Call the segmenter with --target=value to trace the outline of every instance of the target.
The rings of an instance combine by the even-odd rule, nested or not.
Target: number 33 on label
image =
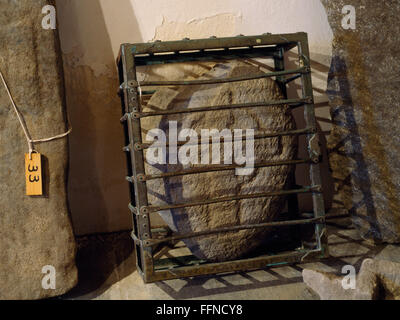
[[[30,158],[29,154],[25,154],[25,164],[26,186],[26,195],[31,196],[37,196],[43,194],[42,171],[41,160],[41,154],[37,153],[32,153]]]

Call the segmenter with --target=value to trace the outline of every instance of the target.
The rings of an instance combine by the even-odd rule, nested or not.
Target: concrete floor
[[[318,262],[277,267],[254,271],[165,281],[154,284],[144,284],[135,267],[135,259],[133,249],[133,244],[128,232],[112,234],[88,236],[78,239],[79,247],[77,258],[80,280],[77,287],[61,298],[66,299],[128,299],[132,300],[155,299],[220,299],[224,300],[261,299],[271,300],[278,299],[302,300],[319,299],[318,295],[310,289],[303,283],[301,273],[303,268],[311,268],[340,274],[342,267],[348,264],[353,264],[358,271],[363,260],[368,257],[400,262],[400,246],[388,245],[375,245],[363,240],[358,236],[357,231],[350,227],[348,221],[342,219],[328,224],[330,252],[331,258]]]

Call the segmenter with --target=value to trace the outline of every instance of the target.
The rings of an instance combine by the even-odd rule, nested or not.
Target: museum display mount
[[[172,41],[121,45],[120,53],[117,62],[119,71],[120,93],[122,104],[122,122],[124,127],[126,146],[122,149],[126,152],[131,201],[129,208],[133,216],[133,226],[132,237],[135,243],[138,271],[146,283],[171,279],[238,271],[261,269],[269,266],[308,261],[314,261],[328,256],[328,248],[325,221],[326,220],[320,173],[321,154],[315,115],[308,41],[307,33],[300,32],[291,34],[265,34],[257,36],[240,36],[228,38],[220,38],[212,37],[208,39]],[[238,165],[212,165],[202,168],[192,168],[177,172],[164,172],[157,175],[146,174],[144,152],[150,146],[142,141],[141,119],[147,117],[210,111],[273,106],[288,105],[292,108],[304,108],[305,128],[282,132],[272,132],[255,136],[254,139],[264,139],[283,136],[306,136],[308,158],[283,161],[272,161],[256,164],[260,167],[307,164],[311,185],[269,192],[220,197],[159,206],[149,204],[146,182],[155,179],[168,179],[172,177],[224,170],[235,170]],[[209,235],[249,229],[278,228],[308,225],[316,227],[312,243],[304,242],[301,246],[289,251],[260,253],[259,255],[223,262],[212,262],[199,259],[192,255],[176,257],[161,258],[159,253],[165,243],[172,247],[182,239],[203,237]],[[240,224],[216,229],[180,234],[161,228],[153,228],[150,217],[153,212],[247,199],[256,199],[280,195],[287,196],[287,207],[294,219],[252,224]],[[141,104],[141,95],[153,93],[141,91],[146,87],[206,85],[245,81],[258,78],[275,78],[285,97],[285,100],[279,100],[189,109],[159,110],[152,112],[143,112]],[[137,67],[182,62],[208,61],[218,59],[230,60],[239,58],[254,59],[258,58],[272,59],[275,70],[259,75],[253,75],[233,78],[171,81],[137,81]],[[313,213],[299,213],[297,194],[312,193]],[[297,47],[298,51],[299,66],[295,69],[285,69],[285,53]],[[302,96],[296,99],[287,99],[287,85],[296,80],[301,78]]]

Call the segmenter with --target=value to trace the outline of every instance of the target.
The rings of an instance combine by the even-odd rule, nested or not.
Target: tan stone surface
[[[302,271],[304,283],[316,292],[320,296],[321,300],[350,300],[353,298],[354,290],[343,290],[341,282],[343,277],[338,277],[333,274],[321,271],[309,269],[305,269]]]
[[[215,198],[224,196],[265,192],[283,189],[288,182],[288,177],[293,168],[289,166],[255,169],[251,175],[237,177],[233,171],[215,172],[202,174],[181,176],[164,180],[155,180],[147,182],[149,202],[153,205],[160,205]],[[271,197],[228,202],[167,211],[161,214],[170,227],[180,233],[195,232],[241,224],[259,223],[273,220],[283,209],[284,197]],[[165,117],[148,118],[141,120],[144,130],[155,128],[168,129],[168,120],[178,121],[178,129],[191,128],[200,133],[200,129],[254,129],[256,133],[261,131],[270,132],[293,130],[295,126],[289,107],[274,107],[254,108],[190,114]],[[275,82],[270,79],[262,79],[227,84],[189,87],[179,89],[179,94],[174,93],[174,88],[159,90],[149,102],[152,108],[164,108],[169,109],[182,107],[191,108],[204,106],[234,104],[283,99]],[[197,257],[220,261],[241,257],[259,246],[264,240],[269,230],[243,230],[238,232],[233,232],[186,240],[186,244]],[[255,162],[272,161],[295,158],[297,153],[297,143],[294,137],[255,140]],[[209,66],[203,66],[204,71],[199,66],[196,72],[204,78],[238,77],[247,74],[256,74],[261,72],[256,66],[242,62],[231,62]],[[185,167],[179,165],[156,166],[146,165],[147,174],[169,171],[181,170]],[[174,97],[168,100],[168,90]],[[221,163],[223,163],[223,154],[221,150]],[[164,101],[171,101],[167,106]]]
[[[310,269],[303,269],[303,281],[316,292],[317,292],[322,300],[374,300],[383,299],[387,300],[400,299],[400,264],[390,261],[385,260],[365,259],[362,264],[358,275],[357,275],[354,289],[344,289],[342,285],[343,276],[338,276],[334,274]]]
[[[77,283],[77,271],[75,265],[75,244],[68,212],[66,189],[67,149],[67,138],[34,146],[44,156],[45,196],[29,197],[25,195],[24,155],[27,151],[27,144],[22,130],[2,85],[0,91],[0,273],[0,299],[37,299],[60,295],[72,288]],[[57,31],[42,29],[42,7],[50,2],[45,0],[36,1],[26,0],[12,1],[0,0],[0,66],[33,138],[44,138],[64,133],[67,128],[65,116],[63,84],[58,43]],[[54,266],[56,271],[56,290],[42,290],[42,268],[47,265]]]
[[[333,129],[328,142],[328,151],[330,155],[330,163],[335,181],[335,188],[340,199],[353,216],[353,222],[359,230],[362,237],[376,241],[395,243],[400,242],[400,148],[400,128],[397,123],[399,118],[400,83],[398,79],[398,59],[400,52],[398,16],[400,12],[400,3],[394,0],[386,1],[379,4],[371,0],[348,0],[333,1],[321,0],[326,10],[334,35],[332,64],[328,82],[328,94],[330,101]],[[346,5],[353,5],[356,11],[356,30],[347,30],[342,27],[342,8]]]

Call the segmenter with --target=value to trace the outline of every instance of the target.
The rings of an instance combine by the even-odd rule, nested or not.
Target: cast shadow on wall
[[[321,74],[328,74],[329,70],[329,66],[321,63],[311,58],[310,62],[312,71],[314,96],[316,103],[314,104],[317,123],[317,129],[319,136],[322,156],[321,169],[321,175],[326,213],[330,211],[332,204],[334,191],[333,182],[329,165],[327,149],[327,139],[331,130],[324,131],[321,126],[332,123],[327,110],[323,116],[318,116],[320,110],[329,108],[329,102],[326,97],[325,87],[326,83],[324,80],[321,84]],[[308,165],[297,165],[296,176],[297,184],[304,185],[311,185],[308,169]],[[311,194],[299,195],[300,210],[304,212],[312,212],[313,207]],[[298,108],[292,111],[296,121],[297,128],[306,128],[304,116],[304,108]],[[301,90],[301,81],[296,81],[288,84],[288,95],[293,98],[298,98]],[[307,158],[308,154],[306,140],[306,136],[299,136],[299,158]],[[295,69],[298,67],[297,62],[298,55],[290,51],[285,60],[288,69]],[[323,60],[327,60],[325,56]],[[320,87],[322,84],[323,88]]]
[[[345,60],[339,56],[333,56],[331,67],[329,74],[327,95],[328,94],[330,101],[333,101],[331,110],[333,119],[333,124],[339,129],[336,131],[345,130],[349,131],[347,135],[341,135],[333,136],[328,151],[332,158],[338,158],[342,160],[341,167],[346,168],[354,167],[353,171],[347,172],[346,176],[335,177],[334,181],[336,193],[340,196],[346,193],[346,198],[353,199],[353,187],[359,188],[359,192],[362,196],[357,203],[353,202],[349,213],[367,221],[370,226],[370,232],[374,233],[377,239],[381,238],[381,232],[377,222],[376,210],[371,189],[371,183],[366,162],[362,151],[363,149],[356,119],[354,112],[353,99],[352,99],[346,64]],[[357,215],[357,208],[365,207],[366,216]],[[348,152],[351,147],[352,153]],[[352,186],[352,180],[355,185],[356,186]],[[339,196],[337,201],[341,201]],[[339,104],[335,103],[340,100]]]
[[[122,128],[119,121],[121,110],[120,101],[117,95],[118,81],[116,66],[112,44],[108,31],[102,5],[99,0],[90,1],[69,1],[60,3],[58,9],[60,19],[65,19],[60,32],[62,41],[66,40],[67,46],[72,41],[77,45],[72,48],[72,52],[63,53],[66,88],[66,95],[68,111],[73,128],[69,142],[70,164],[68,194],[74,231],[76,235],[83,235],[121,230],[126,230],[131,224],[131,219],[127,206],[129,200],[128,188],[124,179],[126,174],[125,163],[125,156],[122,151],[124,140]],[[129,20],[130,25],[136,26],[132,31],[133,38],[142,41],[130,0],[119,0],[117,5],[113,7],[112,13]],[[88,66],[84,63],[93,63]]]
[[[113,51],[102,8],[99,0],[85,1],[70,1],[60,2],[57,7],[59,19],[64,19],[60,32],[61,41],[69,37],[80,43],[90,38],[91,50],[97,50],[109,72],[97,75],[91,67],[81,64],[82,48],[76,47],[73,52],[63,54],[67,109],[73,130],[69,138],[69,151],[70,161],[69,165],[68,196],[75,235],[93,234],[103,230],[107,231],[118,230],[130,225],[132,220],[127,206],[129,201],[128,186],[124,179],[126,173],[124,153],[121,151],[124,144],[123,130],[119,121],[121,112],[120,100],[117,94],[118,84],[118,75]],[[118,242],[122,247],[118,250],[113,247],[115,242],[94,241],[89,244],[89,238],[78,237],[77,265],[79,270],[79,284],[71,293],[78,292],[85,293],[102,286],[118,267],[132,255],[133,247],[130,239]],[[137,26],[131,33],[141,35],[130,0],[119,0],[115,8],[125,19],[129,15],[130,23]],[[122,274],[128,275],[135,271],[135,265],[128,263],[126,269]],[[79,27],[68,28],[72,23]],[[101,238],[100,234],[90,237]],[[86,21],[90,21],[90,25]]]

